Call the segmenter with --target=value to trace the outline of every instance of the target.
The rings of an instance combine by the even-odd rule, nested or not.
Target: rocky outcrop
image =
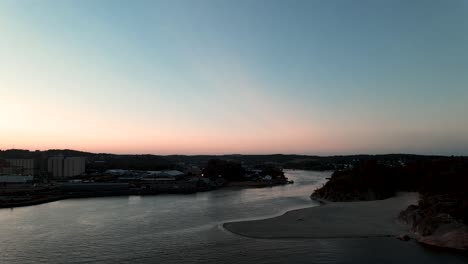
[[[419,238],[418,241],[423,244],[430,246],[437,247],[447,248],[466,251],[468,248],[468,232],[465,230],[456,230],[448,232],[438,235],[433,235]]]
[[[440,196],[432,196],[421,199],[418,206],[414,205],[411,205],[405,210],[400,213],[399,219],[411,226],[417,240],[421,243],[428,246],[453,249],[462,250],[468,250],[468,226],[461,220],[453,217],[447,213],[454,206],[446,196],[438,195]]]

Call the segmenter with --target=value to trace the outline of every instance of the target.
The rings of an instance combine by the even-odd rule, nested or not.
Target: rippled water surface
[[[36,206],[11,209],[0,209],[0,263],[408,263],[468,263],[468,259],[464,256],[429,251],[412,242],[402,242],[392,238],[360,239],[306,239],[284,240],[253,239],[234,235],[222,228],[221,223],[239,219],[262,218],[281,214],[287,210],[319,205],[308,198],[311,192],[322,185],[330,172],[287,171],[287,175],[296,184],[262,189],[223,189],[210,192],[186,195],[172,195],[116,197],[65,200]]]

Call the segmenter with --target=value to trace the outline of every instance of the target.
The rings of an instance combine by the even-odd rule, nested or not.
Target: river
[[[269,217],[281,214],[288,210],[319,205],[308,197],[314,189],[320,187],[331,174],[327,172],[299,171],[286,171],[287,177],[295,181],[292,185],[255,189],[222,189],[209,192],[185,195],[172,195],[111,197],[65,200],[34,206],[11,209],[0,209],[0,263],[186,263],[407,263],[468,263],[466,256],[430,251],[413,242],[403,242],[393,238],[353,239],[294,239],[280,240],[254,239],[237,236],[223,229],[222,222]]]

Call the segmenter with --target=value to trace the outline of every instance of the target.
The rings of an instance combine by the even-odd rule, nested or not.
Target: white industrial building
[[[3,168],[3,173],[9,174],[28,175],[34,175],[34,159],[6,159],[6,161],[9,167]]]
[[[81,175],[85,173],[86,167],[86,158],[82,157],[65,157],[60,156],[56,157],[52,157],[48,159],[48,171],[53,178],[67,178]]]
[[[64,177],[71,177],[81,175],[85,173],[86,161],[86,159],[82,157],[68,157],[64,159]]]

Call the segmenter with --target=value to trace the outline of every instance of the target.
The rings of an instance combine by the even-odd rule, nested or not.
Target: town
[[[220,159],[210,159],[206,163],[202,161],[191,163],[180,162],[156,165],[157,161],[144,161],[146,157],[125,157],[115,164],[115,156],[97,155],[82,155],[78,152],[65,150],[61,151],[32,152],[20,150],[10,150],[4,152],[0,161],[0,207],[13,207],[37,204],[69,198],[91,197],[125,195],[151,195],[165,193],[192,193],[217,189],[223,187],[264,187],[292,183],[284,175],[282,169],[270,164],[255,167],[242,165],[240,162]],[[157,171],[153,168],[162,168]]]

